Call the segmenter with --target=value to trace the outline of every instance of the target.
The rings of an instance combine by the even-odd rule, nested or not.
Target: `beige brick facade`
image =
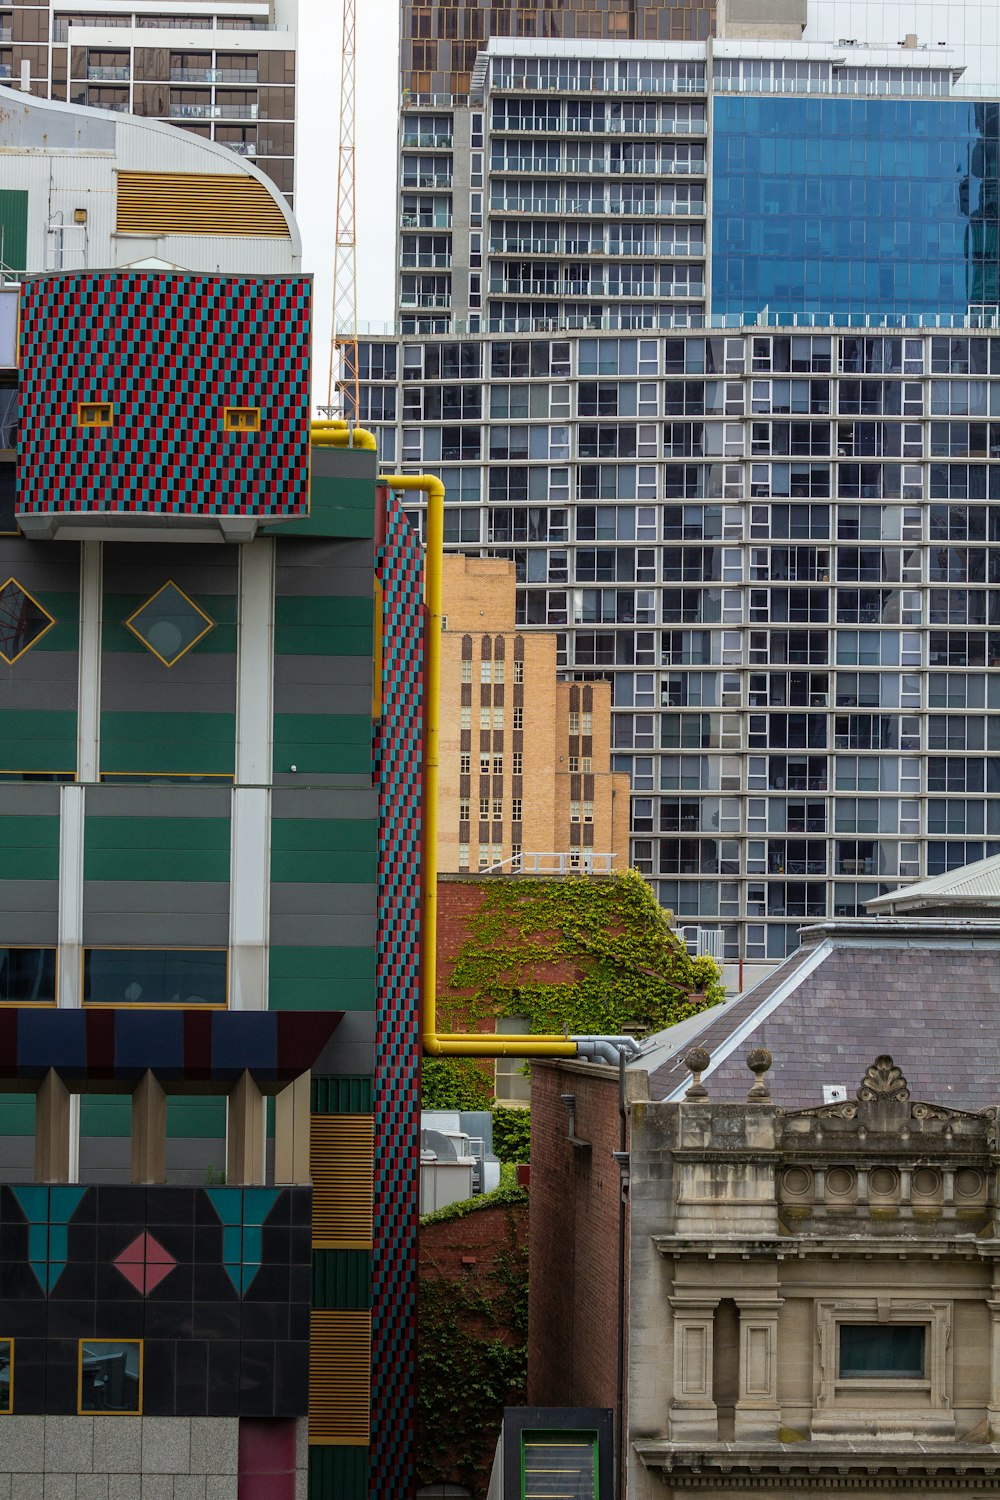
[[[449,555],[444,561],[440,758],[439,859],[442,873],[487,869],[519,858],[531,869],[534,856],[548,856],[538,864],[544,872],[562,868],[626,869],[628,862],[629,781],[627,775],[610,771],[610,683],[558,681],[556,634],[518,631],[515,622],[515,565],[505,560]]]

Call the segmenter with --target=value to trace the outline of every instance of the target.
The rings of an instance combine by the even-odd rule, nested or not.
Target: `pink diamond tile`
[[[175,1258],[148,1233],[143,1233],[122,1250],[113,1263],[125,1279],[142,1295],[147,1295],[168,1276],[176,1264]]]

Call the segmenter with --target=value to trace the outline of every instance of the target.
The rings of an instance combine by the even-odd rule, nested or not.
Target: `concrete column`
[[[777,1396],[777,1331],[778,1315],[783,1299],[773,1296],[749,1297],[739,1295],[736,1299],[740,1320],[738,1397],[735,1407],[735,1440],[776,1441],[780,1422],[780,1409]]]
[[[995,1271],[994,1277],[993,1296],[987,1303],[991,1319],[991,1379],[989,1403],[987,1407],[988,1441],[992,1442],[1000,1440],[1000,1287],[997,1283],[1000,1279],[1000,1272]]]
[[[310,1116],[311,1074],[305,1073],[296,1079],[275,1097],[275,1185],[308,1184],[310,1180]]]
[[[165,1146],[166,1140],[166,1099],[163,1089],[151,1071],[147,1070],[132,1095],[131,1144],[131,1182],[153,1184],[166,1182]]]
[[[676,1297],[669,1298],[673,1314],[673,1386],[669,1412],[669,1439],[673,1442],[718,1442],[718,1415],[713,1388],[713,1343],[714,1315],[719,1299]]]
[[[265,1121],[263,1096],[249,1072],[245,1071],[228,1095],[227,1128],[227,1185],[262,1185],[265,1181]]]
[[[38,1183],[66,1183],[70,1181],[70,1093],[54,1069],[49,1069],[36,1094],[35,1131],[35,1178]]]

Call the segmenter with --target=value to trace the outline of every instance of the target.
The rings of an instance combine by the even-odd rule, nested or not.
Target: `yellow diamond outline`
[[[50,613],[30,591],[26,589],[15,576],[11,574],[0,587],[0,599],[7,588],[12,584],[18,588],[24,596],[30,600],[47,619],[49,623],[14,657],[9,657],[0,646],[0,657],[8,666],[12,666],[37,644],[50,629],[57,623],[55,618]]]
[[[150,653],[169,670],[174,666],[216,626],[216,622],[172,579],[168,579],[165,583],[140,605],[123,623]],[[133,623],[137,617],[152,605],[166,590],[173,588],[206,623],[204,629],[197,635],[175,656],[171,660],[167,660],[154,648]]]

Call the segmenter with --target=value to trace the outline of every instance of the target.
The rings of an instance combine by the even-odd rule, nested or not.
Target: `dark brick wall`
[[[612,1153],[619,1149],[620,1125],[617,1078],[606,1072],[587,1077],[581,1070],[535,1062],[532,1071],[531,1210],[530,1222],[528,1399],[533,1405],[615,1407],[617,1388],[617,1323],[620,1172]],[[589,1151],[572,1145],[568,1138],[568,1114],[560,1096],[569,1092],[576,1095],[576,1136],[591,1143]]]
[[[497,1340],[512,1346],[523,1345],[524,1329],[512,1326],[510,1276],[516,1274],[528,1237],[528,1204],[516,1204],[476,1210],[463,1217],[422,1225],[419,1238],[420,1276],[424,1296],[433,1283],[455,1289],[454,1304],[456,1325],[479,1341]],[[502,1405],[491,1410],[479,1403],[475,1408],[457,1413],[450,1443],[437,1447],[444,1433],[439,1423],[434,1431],[418,1434],[419,1482],[451,1480],[468,1484],[473,1477],[484,1493],[503,1419]],[[510,1392],[508,1404],[523,1404],[524,1391]],[[421,1338],[427,1335],[426,1314],[421,1322]]]

